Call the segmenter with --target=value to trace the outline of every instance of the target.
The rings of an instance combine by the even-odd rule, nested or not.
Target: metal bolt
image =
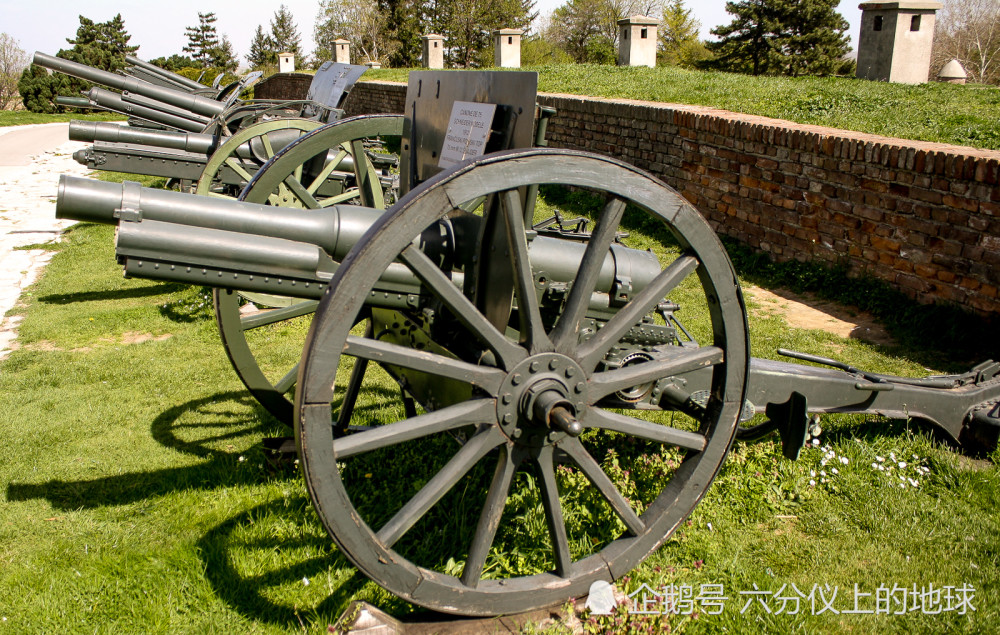
[[[512,395],[509,393],[504,393],[502,396],[502,403],[506,405],[506,404],[510,404],[512,400]]]
[[[575,374],[575,369],[572,367],[567,367],[565,371],[565,376],[568,378],[572,378]]]
[[[549,363],[549,369],[551,370],[555,370],[557,369],[559,364],[557,359],[551,359]]]
[[[513,415],[510,413],[505,413],[503,417],[503,423],[508,424],[510,424],[513,420]]]
[[[521,437],[523,433],[523,431],[519,428],[517,428],[513,430],[512,435],[515,439]]]
[[[510,382],[514,385],[519,385],[521,382],[521,376],[519,373],[515,373],[512,377]]]
[[[536,361],[532,361],[529,366],[529,370],[533,373],[537,372],[539,367],[539,363]]]
[[[578,382],[574,388],[575,392],[579,394],[584,392],[585,387],[586,387],[584,382]]]

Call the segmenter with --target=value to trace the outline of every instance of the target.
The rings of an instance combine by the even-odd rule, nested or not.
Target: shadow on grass
[[[76,481],[53,479],[43,483],[10,483],[7,488],[7,500],[12,502],[43,498],[56,508],[66,510],[130,504],[148,498],[186,490],[207,490],[239,484],[257,484],[261,478],[260,473],[236,469],[241,455],[248,454],[247,463],[263,463],[264,452],[259,442],[262,437],[271,435],[290,436],[293,431],[275,420],[245,391],[230,391],[187,402],[164,411],[151,423],[151,436],[162,446],[205,459],[197,464]],[[356,407],[356,413],[380,410],[377,404]],[[391,390],[371,389],[372,394],[392,395]],[[247,410],[255,413],[250,417],[246,417]],[[288,475],[294,472],[289,466]]]
[[[148,297],[173,293],[186,290],[189,286],[173,283],[163,283],[149,286],[128,289],[80,292],[64,294],[51,294],[38,297],[38,301],[43,303],[60,305],[94,301],[117,300]]]
[[[262,622],[299,627],[306,613],[334,621],[367,582],[336,548],[324,532],[320,536],[293,535],[281,530],[280,537],[266,528],[269,523],[281,524],[277,518],[303,514],[302,510],[308,508],[308,500],[302,497],[298,499],[272,501],[243,512],[214,527],[197,542],[198,552],[204,564],[205,576],[220,599],[245,617]],[[291,602],[283,603],[275,599],[289,593],[280,593],[279,587],[301,586],[304,578],[320,584],[320,576],[328,578],[325,586],[331,593],[314,607],[303,609]],[[330,570],[352,570],[338,581],[330,581]],[[279,566],[273,565],[277,553],[281,554]]]

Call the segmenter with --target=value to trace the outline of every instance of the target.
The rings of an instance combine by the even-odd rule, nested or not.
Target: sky
[[[217,2],[209,0],[171,0],[165,4],[141,0],[127,4],[119,0],[89,0],[72,2],[68,0],[41,0],[39,5],[23,0],[0,0],[0,31],[10,34],[29,55],[36,51],[54,55],[60,48],[70,48],[65,39],[74,37],[79,23],[78,15],[82,14],[96,22],[105,22],[121,12],[132,45],[139,45],[138,57],[148,59],[179,53],[187,41],[183,30],[198,23],[198,12],[215,12],[217,31],[229,37],[242,63],[257,25],[262,25],[266,32],[280,2],[256,0]],[[314,48],[312,33],[319,6],[319,0],[284,0],[298,27],[304,49],[311,53]],[[702,25],[702,36],[710,39],[709,30],[717,25],[729,23],[733,17],[725,12],[725,0],[687,0],[686,4]],[[841,2],[837,10],[851,23],[852,43],[856,42],[860,20],[859,0]],[[566,0],[536,0],[536,9],[541,14],[548,14]]]

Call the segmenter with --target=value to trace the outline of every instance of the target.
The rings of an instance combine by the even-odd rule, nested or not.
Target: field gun
[[[122,90],[121,94],[99,87],[90,88],[86,103],[129,115],[168,129],[75,121],[70,123],[70,139],[94,144],[74,154],[76,160],[88,168],[169,178],[182,187],[203,194],[227,192],[234,197],[262,164],[291,141],[331,120],[338,120],[343,112],[340,108],[351,88],[367,68],[355,65],[326,63],[315,73],[305,100],[239,102],[233,98],[223,102],[184,90],[150,83],[36,52],[35,63],[91,81]],[[392,168],[362,144],[348,144],[347,152],[320,191],[321,196],[336,196],[352,189],[355,153],[363,153],[360,164],[375,164],[381,172]],[[381,118],[386,127],[380,131],[365,130],[371,137],[398,135],[398,123]],[[68,98],[60,102],[78,106],[79,98]]]
[[[350,89],[367,67],[357,65],[324,63],[314,77],[305,100],[278,101],[266,100],[243,101],[238,98],[241,92],[256,83],[262,77],[262,72],[253,72],[217,90],[210,96],[193,92],[187,86],[179,88],[147,81],[133,76],[114,73],[36,51],[32,60],[34,64],[96,84],[87,94],[91,105],[132,117],[132,123],[192,132],[227,134],[254,121],[277,116],[302,118],[324,122],[337,119],[342,115],[341,106]]]
[[[215,77],[213,85],[210,87],[197,81],[167,70],[133,56],[126,54],[125,59],[126,63],[131,65],[127,72],[132,76],[147,82],[194,93],[209,95],[217,94],[219,86],[225,74],[220,73]]]
[[[117,253],[128,274],[313,299],[250,315],[261,327],[316,308],[300,359],[280,382],[294,390],[295,438],[308,490],[320,518],[345,556],[374,581],[408,601],[440,611],[491,616],[551,605],[588,594],[592,582],[618,580],[670,536],[703,497],[742,425],[757,411],[764,411],[770,423],[742,429],[747,437],[777,428],[789,455],[802,448],[812,412],[875,412],[926,419],[960,442],[997,440],[1000,363],[986,362],[965,375],[916,379],[886,377],[848,368],[825,368],[750,359],[745,310],[736,274],[715,233],[690,203],[656,178],[613,158],[569,150],[515,149],[474,156],[441,169],[452,134],[421,120],[421,100],[443,91],[430,74],[411,77],[400,165],[404,196],[385,211],[368,205],[329,205],[326,209],[290,210],[253,204],[294,168],[277,166],[321,136],[315,131],[281,150],[251,181],[238,202],[63,177],[56,210],[61,217],[118,224]],[[517,519],[506,517],[508,499],[528,489],[544,512],[549,544],[531,547],[546,554],[537,567],[505,571],[490,554],[517,541]],[[590,232],[534,222],[561,190],[596,200]],[[663,470],[627,491],[607,463],[613,452],[642,452],[663,460]],[[458,515],[465,529],[447,561],[425,560],[419,539]],[[568,523],[567,481],[593,495]],[[490,125],[505,120],[524,131],[525,111],[500,103]],[[470,107],[447,108],[473,131],[484,96]],[[410,480],[400,484],[379,471],[403,462]],[[374,376],[383,371],[401,388],[397,401]],[[374,409],[357,405],[366,389],[377,393]]]

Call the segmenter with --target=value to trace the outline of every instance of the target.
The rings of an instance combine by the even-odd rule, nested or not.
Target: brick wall
[[[576,148],[614,156],[657,175],[695,204],[718,232],[735,238],[780,260],[792,259],[843,262],[887,282],[920,302],[951,302],[985,315],[1000,313],[1000,152],[940,144],[901,140],[728,112],[711,108],[625,100],[608,100],[570,95],[540,94],[538,103],[558,109],[548,126],[548,139],[552,147]],[[406,85],[383,82],[363,82],[356,85],[346,105],[349,115],[370,112],[402,112]]]
[[[314,76],[306,73],[278,73],[269,76],[256,84],[254,88],[254,99],[291,100],[304,100]]]

